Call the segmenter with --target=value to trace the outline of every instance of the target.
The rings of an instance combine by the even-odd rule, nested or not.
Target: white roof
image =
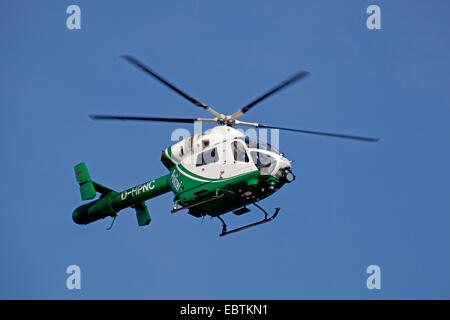
[[[201,151],[210,147],[226,141],[232,140],[238,137],[245,137],[244,133],[238,130],[228,126],[221,125],[201,133],[192,135],[187,138],[182,140],[175,144],[171,146],[171,154],[173,159],[180,161],[184,158],[190,155],[195,154]]]

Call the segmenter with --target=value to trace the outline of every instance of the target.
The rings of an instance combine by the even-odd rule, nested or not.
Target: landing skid
[[[252,203],[263,212],[265,216],[263,220],[254,223],[238,228],[228,231],[227,232],[227,227],[223,219],[219,216],[217,216],[221,221],[223,225],[222,229],[222,233],[219,236],[221,237],[227,235],[253,227],[262,224],[269,222],[275,219],[278,214],[280,210],[280,208],[276,208],[275,212],[269,219],[268,217],[268,213],[261,207],[255,203]]]

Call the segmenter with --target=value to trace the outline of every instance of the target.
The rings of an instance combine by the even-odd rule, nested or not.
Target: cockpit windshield
[[[277,148],[270,144],[265,142],[261,142],[256,140],[251,139],[247,136],[245,137],[241,137],[237,138],[245,142],[248,148],[252,148],[261,149],[274,152],[278,154],[282,154],[281,153]]]
[[[268,154],[260,152],[255,151],[251,151],[250,154],[254,163],[262,175],[270,175],[274,169],[276,165],[276,159],[271,156]]]

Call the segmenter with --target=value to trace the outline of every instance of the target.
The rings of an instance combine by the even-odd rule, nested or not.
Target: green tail
[[[86,164],[83,162],[75,166],[74,169],[75,169],[76,181],[79,183],[81,196],[82,200],[88,200],[93,199],[96,195],[96,191],[94,185],[87,168]]]
[[[146,200],[170,191],[166,176],[157,179],[140,186],[119,193],[92,180],[86,165],[83,161],[74,167],[76,179],[79,185],[82,200],[89,200],[94,199],[97,193],[101,194],[100,198],[87,204],[81,206],[73,212],[73,220],[79,224],[87,224],[100,219],[110,216],[116,218],[117,212],[127,207],[135,208],[137,221],[139,226],[144,226],[149,224],[151,220],[145,201]]]
[[[92,180],[88,171],[86,164],[83,161],[74,167],[76,179],[80,186],[80,192],[82,200],[89,200],[94,198],[98,192],[103,195],[106,195],[115,191],[102,185]]]

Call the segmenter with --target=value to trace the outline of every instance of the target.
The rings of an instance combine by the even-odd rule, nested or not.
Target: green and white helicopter
[[[168,192],[175,193],[172,213],[184,210],[196,217],[203,217],[207,215],[220,219],[222,223],[222,236],[271,221],[278,215],[279,207],[271,217],[257,202],[277,192],[285,183],[290,183],[295,179],[290,161],[280,152],[270,144],[251,139],[233,126],[243,126],[284,130],[303,133],[372,142],[379,139],[339,134],[286,128],[239,121],[240,117],[261,101],[297,81],[306,77],[309,73],[305,71],[299,71],[291,77],[231,115],[225,115],[216,111],[211,107],[195,99],[179,89],[133,57],[126,55],[125,59],[173,90],[197,106],[213,114],[215,118],[172,118],[106,115],[90,115],[93,120],[120,120],[157,121],[181,123],[209,122],[218,124],[214,128],[179,141],[162,152],[161,160],[170,172],[166,175],[121,192],[117,192],[92,180],[84,162],[75,166],[76,179],[79,184],[82,200],[91,200],[100,192],[100,198],[80,206],[73,213],[73,220],[79,224],[86,224],[109,216],[114,218],[109,229],[111,228],[119,211],[128,207],[135,209],[139,226],[149,225],[151,219],[145,201]],[[249,212],[248,205],[253,205],[264,213],[264,218],[254,223],[229,231],[221,215],[230,212],[239,215]]]

